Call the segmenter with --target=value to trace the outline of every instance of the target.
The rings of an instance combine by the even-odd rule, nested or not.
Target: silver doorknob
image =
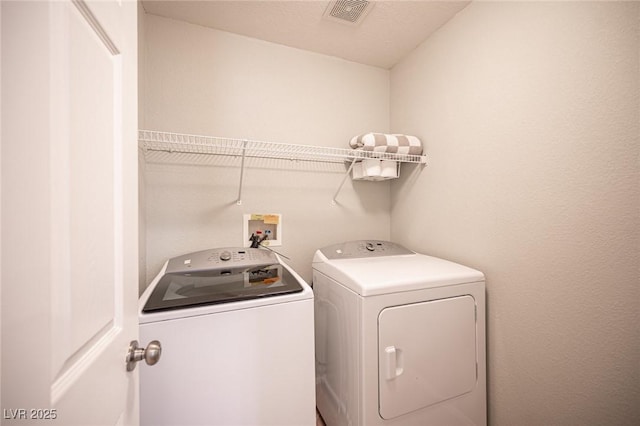
[[[133,371],[140,360],[145,360],[146,364],[151,366],[156,364],[159,360],[161,355],[162,349],[160,342],[156,340],[150,342],[146,348],[138,348],[138,340],[132,340],[130,344],[126,358],[127,371]]]

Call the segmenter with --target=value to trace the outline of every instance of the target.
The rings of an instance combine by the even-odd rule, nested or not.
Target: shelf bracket
[[[350,174],[357,160],[358,159],[354,158],[351,163],[340,184],[336,192],[335,193],[331,202],[331,205],[336,205],[337,203],[336,199],[344,184],[347,178]]]
[[[243,140],[242,153],[241,162],[240,179],[239,184],[238,195],[236,203],[238,205],[242,205],[242,193],[243,181],[245,166],[246,149],[248,142],[248,140]]]

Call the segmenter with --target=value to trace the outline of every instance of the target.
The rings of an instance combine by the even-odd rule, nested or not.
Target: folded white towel
[[[362,162],[363,171],[363,175],[367,177],[379,177],[381,174],[381,161],[377,159],[364,159]]]
[[[391,160],[366,159],[357,162],[353,165],[352,172],[352,179],[357,180],[361,180],[378,181],[392,179],[398,177],[398,162]]]
[[[417,137],[413,136],[398,134],[368,133],[353,137],[350,142],[350,146],[355,149],[362,149],[366,151],[382,152],[413,155],[421,155],[423,150],[421,142]]]
[[[398,162],[390,160],[381,160],[381,171],[380,176],[386,178],[398,178]]]

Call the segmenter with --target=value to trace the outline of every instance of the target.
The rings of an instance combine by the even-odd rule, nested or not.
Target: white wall
[[[144,25],[146,55],[142,88],[143,121],[148,129],[184,133],[347,148],[349,139],[356,134],[369,131],[389,131],[389,71],[151,15],[146,15]],[[309,281],[311,276],[311,259],[316,248],[342,240],[366,238],[389,239],[390,199],[388,182],[347,182],[338,197],[338,206],[329,204],[346,171],[344,164],[320,164],[302,165],[284,161],[251,160],[245,174],[241,206],[236,205],[241,160],[227,157],[196,158],[177,155],[154,157],[164,163],[148,162],[145,168],[146,276],[142,288],[156,274],[167,258],[187,252],[215,247],[242,245],[242,213],[282,213],[284,246],[275,249],[292,258],[290,264]]]
[[[411,248],[461,262],[486,272],[488,300],[488,333],[489,421],[494,426],[640,424],[640,253],[640,139],[640,39],[640,3],[609,2],[473,2],[391,71],[391,129],[422,136],[432,163],[421,173],[407,173],[392,185],[391,237]]]

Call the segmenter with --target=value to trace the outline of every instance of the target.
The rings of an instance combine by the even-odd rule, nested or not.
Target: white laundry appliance
[[[444,260],[416,253],[392,242],[367,240],[347,242],[323,248],[316,252],[313,261],[313,285],[315,297],[316,353],[316,394],[318,410],[329,426],[433,426],[486,425],[485,312],[485,281],[482,272]]]
[[[264,249],[240,248],[220,248],[193,253],[170,259],[140,298],[140,339],[143,345],[157,339],[162,345],[162,356],[154,367],[143,366],[140,371],[140,408],[142,425],[212,425],[315,425],[314,335],[313,292],[303,279],[273,253]]]

